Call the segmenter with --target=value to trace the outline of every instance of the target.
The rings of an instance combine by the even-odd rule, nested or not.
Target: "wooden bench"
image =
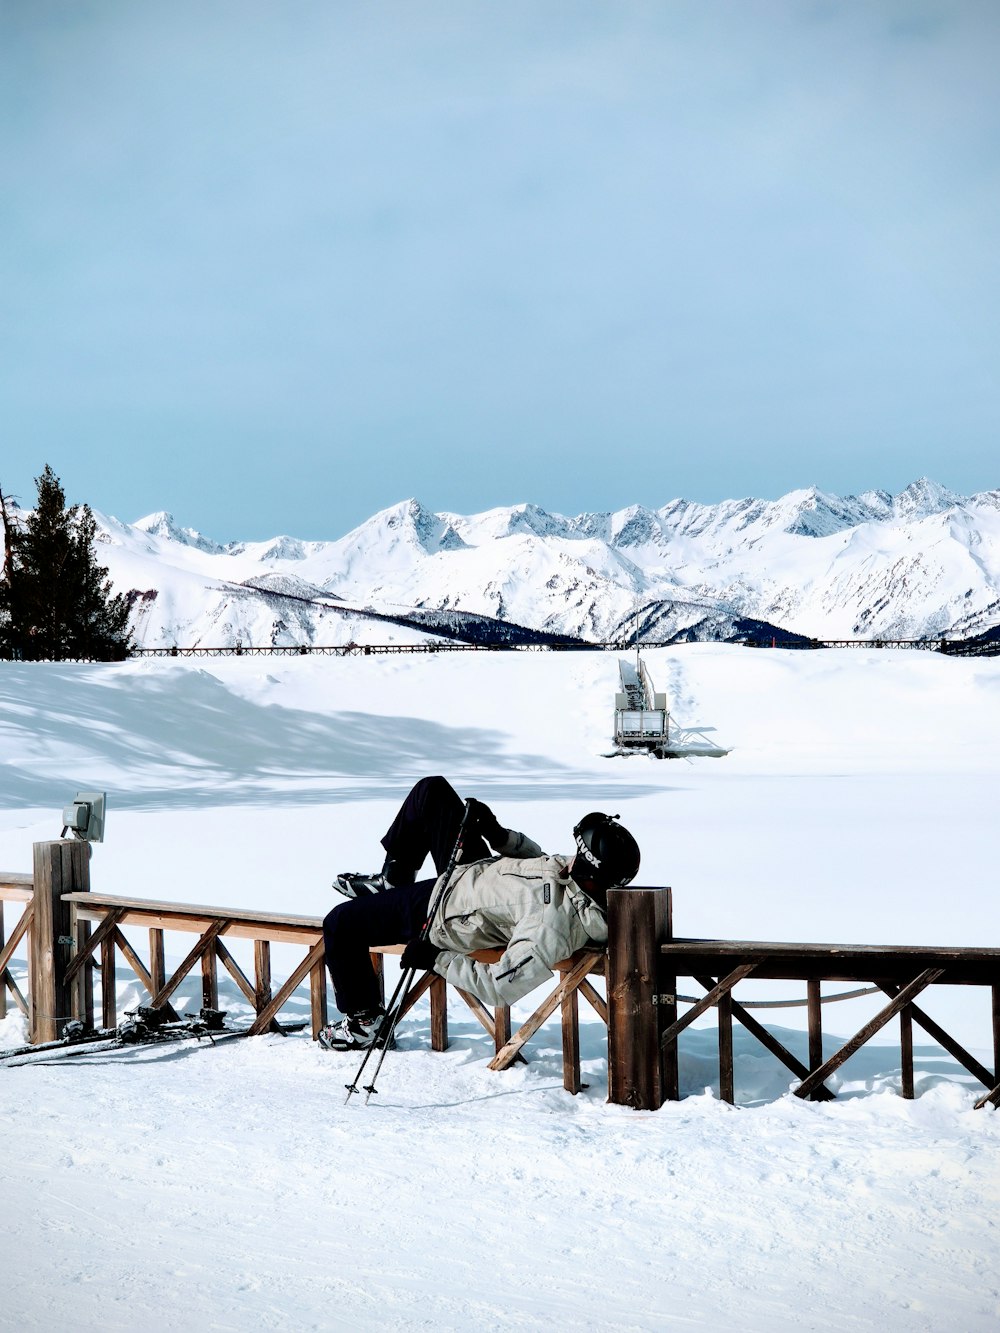
[[[97,927],[80,938],[72,960],[65,969],[65,982],[89,992],[86,977],[98,953],[100,957],[103,1027],[116,1025],[115,950],[120,952],[149,994],[151,1006],[167,1008],[180,985],[196,967],[200,967],[203,1005],[212,1009],[219,1006],[217,965],[220,961],[256,1012],[250,1031],[261,1034],[276,1026],[276,1015],[308,976],[310,985],[313,1038],[328,1019],[327,986],[321,918],[104,895],[87,891],[62,894],[60,899],[73,910],[75,928]],[[509,1005],[490,1009],[474,995],[453,987],[495,1043],[490,1069],[504,1070],[522,1056],[522,1048],[558,1006],[561,1010],[565,1088],[575,1093],[581,1089],[577,996],[581,993],[607,1024],[607,1004],[587,976],[604,974],[604,950],[585,950],[557,964],[558,982],[525,1023],[512,1033]],[[431,1045],[434,1050],[448,1049],[447,987],[444,978],[427,971],[411,986],[402,1015],[427,994],[431,1008]],[[276,993],[272,994],[270,955],[271,943],[305,945],[305,955]],[[165,930],[193,933],[199,937],[174,972],[166,975],[163,939]],[[254,941],[254,979],[247,977],[222,938]],[[148,930],[148,967],[123,931],[130,926]],[[385,956],[402,954],[403,945],[384,945],[371,948],[372,963],[381,978]],[[502,950],[483,950],[471,956],[489,963],[501,957]]]

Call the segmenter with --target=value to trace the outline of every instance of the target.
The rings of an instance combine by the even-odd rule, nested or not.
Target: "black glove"
[[[407,943],[400,960],[401,966],[404,971],[411,969],[419,971],[426,971],[432,969],[441,950],[432,944],[425,938],[417,938]]]
[[[468,822],[475,831],[488,842],[495,852],[508,841],[509,832],[500,825],[495,815],[488,805],[474,798],[469,798],[469,815]]]

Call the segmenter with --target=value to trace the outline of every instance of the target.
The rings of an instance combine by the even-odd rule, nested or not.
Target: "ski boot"
[[[355,898],[383,892],[389,889],[413,883],[416,876],[415,869],[411,866],[406,866],[391,857],[387,857],[381,871],[375,874],[343,873],[337,876],[334,887],[346,897]]]
[[[345,1016],[339,1022],[328,1024],[320,1030],[317,1040],[324,1049],[335,1051],[365,1050],[374,1044],[385,1015],[384,1010],[380,1009],[371,1012]]]

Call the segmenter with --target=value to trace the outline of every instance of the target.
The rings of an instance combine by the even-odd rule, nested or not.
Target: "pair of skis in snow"
[[[62,1036],[56,1040],[0,1051],[0,1067],[15,1067],[27,1064],[50,1063],[64,1059],[192,1040],[208,1046],[250,1035],[250,1027],[228,1028],[225,1024],[226,1012],[204,1008],[196,1015],[187,1015],[181,1019],[168,1019],[166,1010],[141,1006],[133,1011],[127,1011],[126,1019],[115,1028],[88,1031],[80,1020],[72,1020],[64,1026]],[[283,1035],[304,1029],[306,1022],[299,1022],[277,1028]]]

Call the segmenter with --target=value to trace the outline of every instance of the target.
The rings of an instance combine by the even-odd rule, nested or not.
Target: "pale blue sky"
[[[994,0],[450,0],[0,0],[0,486],[31,504],[34,476],[50,461],[71,498],[130,520],[161,507],[220,541],[276,534],[332,539],[384,506],[414,494],[431,508],[466,512],[528,500],[564,513],[782,492],[811,484],[839,493],[900,488],[924,473],[963,493],[999,486],[1000,386],[1000,5]]]

